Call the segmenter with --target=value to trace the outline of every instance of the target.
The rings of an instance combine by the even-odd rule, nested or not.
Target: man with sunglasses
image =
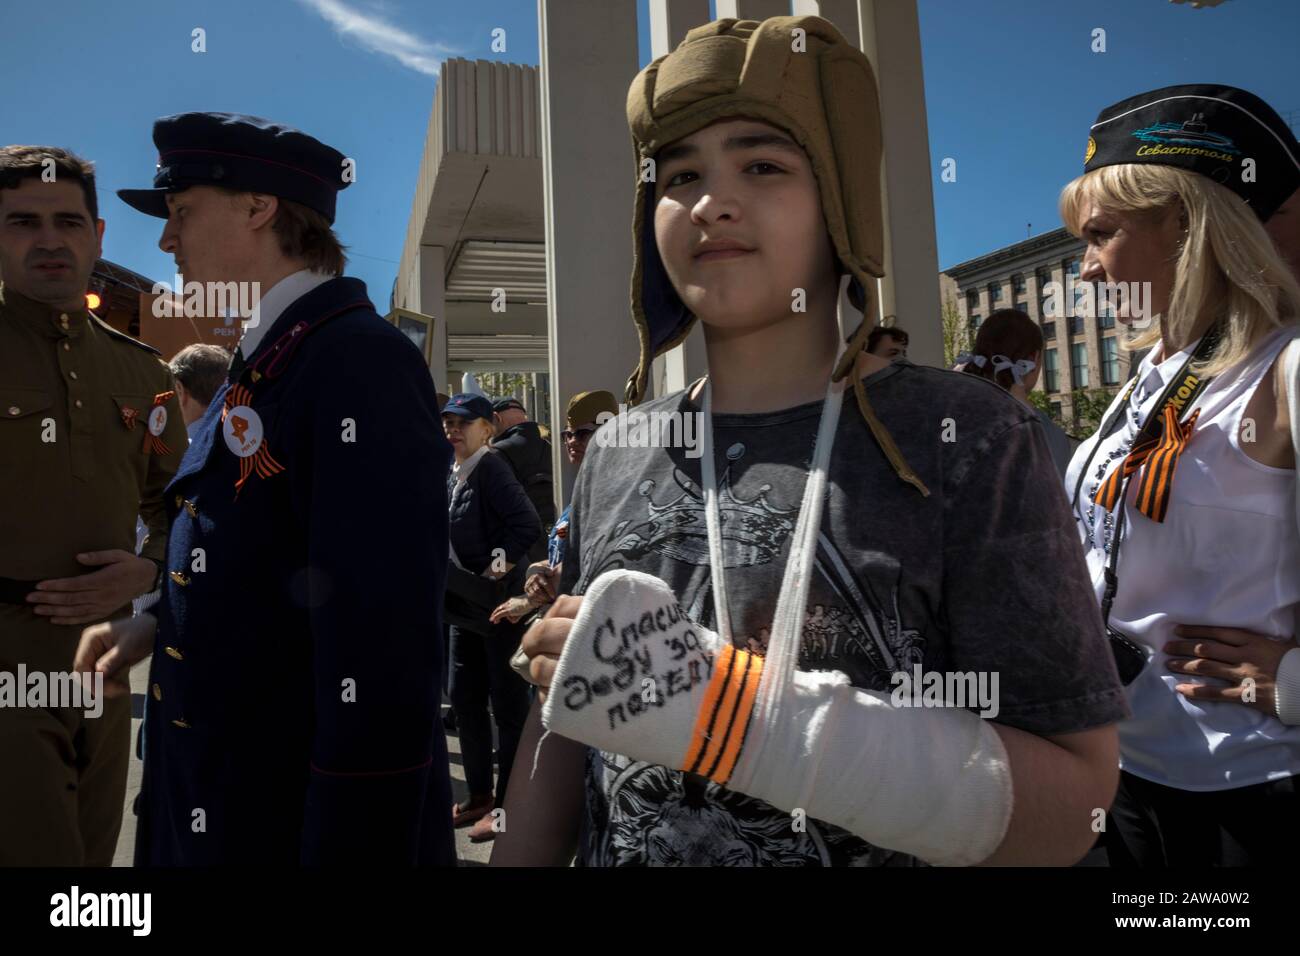
[[[569,463],[576,469],[580,466],[592,436],[598,428],[597,420],[607,411],[611,416],[618,414],[618,403],[609,391],[599,390],[579,393],[571,398],[566,410],[566,426],[561,436]],[[525,594],[532,606],[537,607],[552,603],[555,599],[567,533],[570,505],[566,505],[548,538],[548,560],[530,566],[525,587]]]

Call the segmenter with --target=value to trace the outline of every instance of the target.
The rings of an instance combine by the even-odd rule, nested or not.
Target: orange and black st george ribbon
[[[1190,369],[1202,351],[1199,347],[1167,389],[1155,411],[1136,438],[1133,446],[1119,467],[1115,468],[1097,490],[1092,500],[1112,512],[1124,494],[1130,476],[1140,471],[1135,503],[1138,511],[1153,521],[1163,523],[1167,513],[1174,478],[1179,460],[1189,441],[1199,414],[1198,408],[1184,421],[1179,421],[1182,414],[1210,381]],[[1212,349],[1214,343],[1207,343],[1206,354]],[[1125,404],[1131,392],[1131,388],[1125,397]]]
[[[176,395],[174,389],[156,394],[153,400],[148,423],[145,430],[142,452],[146,454],[165,455],[170,454],[170,447],[162,440],[161,435],[166,423],[166,403]],[[122,408],[124,422],[128,428],[133,428],[139,410]]]
[[[272,457],[265,436],[262,436],[250,454],[240,454],[240,476],[235,485],[237,496],[253,472],[265,479],[284,471],[284,467]],[[240,417],[238,413],[231,414],[237,408],[251,408],[252,396],[249,390],[240,383],[235,383],[228,390],[225,398],[222,419],[223,426],[229,416],[237,436],[249,428],[250,423]]]

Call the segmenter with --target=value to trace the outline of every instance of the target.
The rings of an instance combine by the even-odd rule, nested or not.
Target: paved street
[[[149,663],[147,659],[133,669],[131,682],[133,691],[132,756],[129,768],[124,817],[114,861],[114,866],[128,866],[132,864],[136,819],[132,811],[132,805],[141,787],[142,762],[135,754],[135,742],[142,721],[143,697],[147,690]],[[456,830],[457,855],[462,865],[473,866],[487,865],[493,843],[472,844],[468,838],[469,827]],[[447,737],[450,755],[453,793],[456,800],[463,800],[468,796],[460,756],[459,740],[455,733],[449,733]]]

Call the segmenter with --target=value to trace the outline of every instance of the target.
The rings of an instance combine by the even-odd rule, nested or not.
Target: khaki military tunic
[[[77,576],[97,569],[77,562],[77,553],[118,549],[135,552],[137,514],[150,531],[141,554],[162,561],[166,554],[167,518],[161,497],[188,445],[177,397],[160,398],[175,388],[171,373],[156,351],[109,327],[85,310],[64,312],[0,286],[0,577],[28,581]],[[129,750],[130,704],[126,698],[105,702],[102,716],[88,719],[82,709],[0,706],[0,762],[6,781],[0,789],[0,865],[110,865],[120,825]],[[69,672],[83,626],[54,625],[27,606],[0,600],[0,672]],[[163,416],[154,410],[156,400],[167,413],[161,432],[146,444],[150,415],[158,425]],[[129,604],[109,616],[129,616]]]

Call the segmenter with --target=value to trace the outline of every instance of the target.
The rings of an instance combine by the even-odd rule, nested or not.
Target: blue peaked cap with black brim
[[[166,195],[198,185],[219,186],[239,191],[258,192],[297,202],[321,214],[333,224],[338,191],[348,186],[346,158],[341,152],[294,128],[251,115],[214,112],[188,112],[156,119],[152,136],[158,151],[158,161],[152,189],[119,189],[116,194],[130,206],[153,217],[168,218]]]

